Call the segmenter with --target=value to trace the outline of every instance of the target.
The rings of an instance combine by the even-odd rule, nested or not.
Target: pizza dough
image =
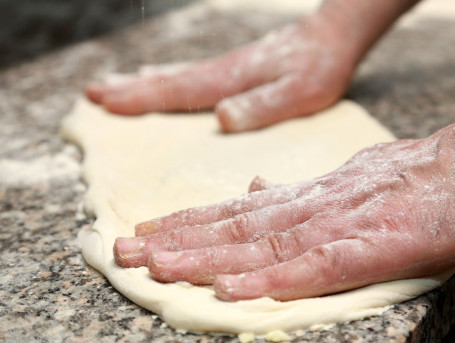
[[[87,262],[104,274],[115,288],[137,304],[158,314],[173,328],[199,332],[226,332],[231,333],[252,332],[260,335],[276,329],[288,331],[319,325],[353,320],[382,312],[385,306],[407,300],[438,286],[444,278],[433,278],[389,282],[331,296],[285,302],[280,302],[267,298],[230,303],[217,300],[211,287],[196,287],[187,283],[163,284],[154,281],[149,277],[147,268],[125,269],[116,266],[113,259],[112,247],[116,236],[133,236],[135,223],[184,208],[207,204],[233,197],[245,192],[251,179],[258,174],[272,182],[285,183],[301,181],[333,170],[361,148],[374,143],[393,140],[393,136],[370,117],[361,107],[350,101],[343,101],[331,109],[314,116],[292,120],[259,131],[230,135],[220,134],[214,114],[151,114],[134,118],[117,116],[106,113],[99,107],[81,98],[63,124],[63,134],[83,148],[85,154],[83,169],[88,188],[85,200],[86,210],[97,218],[92,228],[81,233],[83,244],[83,254]]]

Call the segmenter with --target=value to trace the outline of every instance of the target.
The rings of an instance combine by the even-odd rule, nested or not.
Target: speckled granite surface
[[[222,13],[212,10],[190,11],[185,27],[171,14],[94,41],[90,41],[41,58],[33,62],[1,72],[0,80],[0,341],[10,342],[236,342],[237,337],[187,334],[176,332],[168,327],[157,317],[133,304],[114,290],[104,278],[86,264],[81,256],[77,238],[78,231],[92,222],[82,211],[82,200],[85,187],[79,177],[80,152],[60,139],[58,135],[59,123],[87,82],[109,71],[130,70],[143,63],[158,63],[209,56],[257,37],[269,29],[293,19],[264,13]],[[413,28],[398,28],[386,37],[361,68],[348,96],[359,102],[399,137],[423,137],[455,120],[455,24],[439,20],[428,20]],[[328,330],[296,332],[292,337],[294,342],[437,342],[455,321],[454,279],[450,279],[443,287],[409,302],[395,306],[382,315],[336,326]],[[178,26],[171,40],[169,29],[173,24]]]

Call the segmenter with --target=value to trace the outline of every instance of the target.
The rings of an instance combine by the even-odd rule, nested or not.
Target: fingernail
[[[263,280],[255,277],[255,272],[250,272],[236,275],[226,274],[218,275],[214,283],[215,294],[217,298],[226,301],[233,301],[255,299],[264,296],[268,296]]]
[[[135,235],[138,236],[144,236],[153,234],[159,231],[159,225],[156,223],[152,221],[145,221],[147,222],[143,222],[136,224],[135,229]]]
[[[225,292],[230,293],[232,293],[234,290],[233,283],[235,284],[237,283],[237,279],[235,275],[221,275],[220,278],[220,282],[223,284]]]
[[[137,256],[142,255],[144,246],[145,246],[145,242],[142,238],[132,237],[121,237],[116,239],[115,245],[115,249],[117,253],[120,258],[125,259]]]
[[[214,282],[214,288],[217,299],[218,298],[225,301],[234,301],[236,300],[232,293],[234,292],[233,281],[235,284],[236,278],[234,275],[225,274],[221,274],[216,276],[216,278]]]

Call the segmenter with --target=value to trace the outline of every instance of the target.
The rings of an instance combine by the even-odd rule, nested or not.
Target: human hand
[[[221,127],[226,132],[236,132],[260,128],[292,117],[308,115],[328,107],[337,101],[344,93],[349,84],[357,58],[355,49],[350,49],[344,34],[334,25],[334,21],[326,21],[322,16],[314,15],[295,24],[273,32],[262,39],[238,50],[217,58],[186,64],[157,66],[146,68],[134,75],[110,78],[106,82],[89,85],[86,90],[87,95],[91,100],[104,106],[108,111],[125,115],[135,115],[153,111],[167,112],[176,111],[195,111],[201,109],[215,108]]]
[[[116,239],[114,253],[117,264],[124,267],[135,267],[147,265],[153,279],[164,282],[186,281],[196,284],[213,284],[217,298],[230,301],[268,296],[282,301],[329,294],[380,282],[433,274],[455,266],[455,182],[454,178],[455,162],[455,124],[423,140],[405,140],[374,146],[360,151],[343,166],[331,173],[307,182],[283,186],[265,185],[257,179],[250,188],[253,192],[221,203],[181,211],[137,225],[136,230],[137,237]]]

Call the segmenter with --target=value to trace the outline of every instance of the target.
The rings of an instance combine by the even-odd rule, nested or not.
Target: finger
[[[283,76],[276,81],[260,86],[249,91],[223,100],[217,105],[216,109],[217,117],[224,132],[238,132],[257,129],[294,117],[308,115],[325,108],[334,103],[338,99],[338,94],[334,94],[322,88],[323,82],[309,82],[302,73],[293,73],[295,74]]]
[[[186,70],[191,68],[194,64],[191,62],[181,62],[179,63],[173,63],[154,65],[144,65],[139,68],[138,72],[139,76],[145,77],[164,76],[180,75],[180,73]]]
[[[165,216],[140,223],[136,225],[136,236],[149,235],[161,231],[173,230],[179,228],[213,223],[231,218],[237,215],[257,210],[273,205],[282,204],[303,197],[316,209],[326,209],[326,207],[353,208],[366,202],[370,198],[374,198],[376,193],[386,191],[391,188],[394,180],[386,180],[382,182],[371,183],[369,179],[356,172],[361,166],[357,168],[352,167],[342,168],[332,175],[326,176],[303,183],[279,186],[273,186],[269,189],[246,194],[234,199],[212,205],[178,211]]]
[[[130,268],[144,266],[147,264],[148,256],[145,251],[152,251],[152,242],[145,237],[117,237],[114,243],[113,250],[114,259],[117,265],[126,268]]]
[[[136,236],[143,236],[152,234],[161,231],[167,231],[186,226],[193,226],[212,223],[227,219],[235,216],[239,214],[252,211],[269,206],[284,203],[294,199],[305,192],[305,185],[296,184],[294,185],[288,185],[279,189],[266,190],[262,192],[256,192],[252,194],[246,194],[236,198],[215,204],[196,208],[187,209],[175,212],[165,216],[137,224],[135,230]]]
[[[144,85],[150,82],[158,82],[163,78],[168,76],[177,75],[182,72],[187,68],[191,68],[191,63],[171,63],[173,64],[157,65],[147,65],[140,67],[137,74],[128,74],[112,73],[105,76],[102,82],[88,84],[85,89],[85,93],[90,100],[96,103],[101,103],[103,98],[107,95],[118,94],[124,93],[132,89],[139,89]]]
[[[279,187],[281,185],[275,184],[262,178],[258,176],[256,176],[252,181],[249,186],[248,191],[250,193],[263,190],[270,189],[275,187]]]
[[[178,68],[173,73],[156,71],[149,72],[147,76],[142,78],[143,83],[127,88],[117,89],[117,91],[105,93],[101,102],[108,110],[115,113],[131,115],[155,111],[188,111],[211,108],[222,99],[244,91],[267,81],[271,76],[262,69],[259,64],[255,66],[255,70],[245,64],[251,54],[252,46],[251,46],[212,60],[208,60]]]
[[[341,238],[344,230],[351,227],[350,223],[343,223],[338,219],[327,218],[323,219],[314,217],[303,224],[297,226],[288,231],[271,234],[255,242],[233,245],[224,245],[177,252],[157,251],[151,254],[148,264],[152,277],[156,280],[163,282],[187,281],[193,284],[211,284],[217,274],[235,274],[252,271],[281,263],[296,258],[312,247],[330,242]]]
[[[206,97],[202,97],[203,91],[200,89],[207,86],[202,79],[195,82],[191,89],[191,83],[188,75],[184,75],[179,79],[169,79],[163,78],[159,80],[147,80],[143,83],[139,85],[135,85],[128,90],[111,92],[105,95],[102,99],[101,103],[107,110],[113,113],[125,115],[137,115],[152,112],[194,111],[209,109],[220,97],[216,89],[208,87],[205,93]]]
[[[99,104],[107,87],[105,84],[101,83],[91,83],[86,86],[84,90],[86,96],[93,102]]]
[[[232,245],[226,245],[174,252],[166,251],[158,251],[151,254],[148,263],[148,267],[152,278],[161,282],[168,282],[185,281],[195,284],[209,284],[213,283],[215,275],[221,273],[230,273],[234,274],[266,267],[272,263],[273,258],[266,246],[266,242],[261,240],[257,242]]]
[[[404,267],[403,258],[399,258],[405,248],[406,244],[398,244],[404,240],[389,240],[396,243],[392,245],[381,242],[372,243],[364,239],[354,238],[336,241],[328,244],[315,247],[293,260],[274,266],[241,275],[219,275],[214,283],[215,292],[217,297],[223,300],[230,301],[259,298],[265,296],[284,301],[325,295],[365,286],[370,284],[405,277],[408,273]]]
[[[139,86],[146,81],[141,77],[136,74],[130,73],[112,73],[105,76],[102,82],[88,84],[85,88],[85,92],[88,98],[92,101],[96,103],[101,103],[104,96],[108,94],[127,90]]]
[[[230,244],[253,242],[271,233],[283,231],[305,221],[312,216],[315,210],[311,205],[307,207],[301,199],[283,204],[270,206],[259,210],[240,214],[228,219],[216,223],[159,232],[148,236],[125,238],[118,238],[114,245],[114,255],[118,264],[123,266],[136,267],[145,265],[148,258],[154,251],[159,250],[177,251]]]

